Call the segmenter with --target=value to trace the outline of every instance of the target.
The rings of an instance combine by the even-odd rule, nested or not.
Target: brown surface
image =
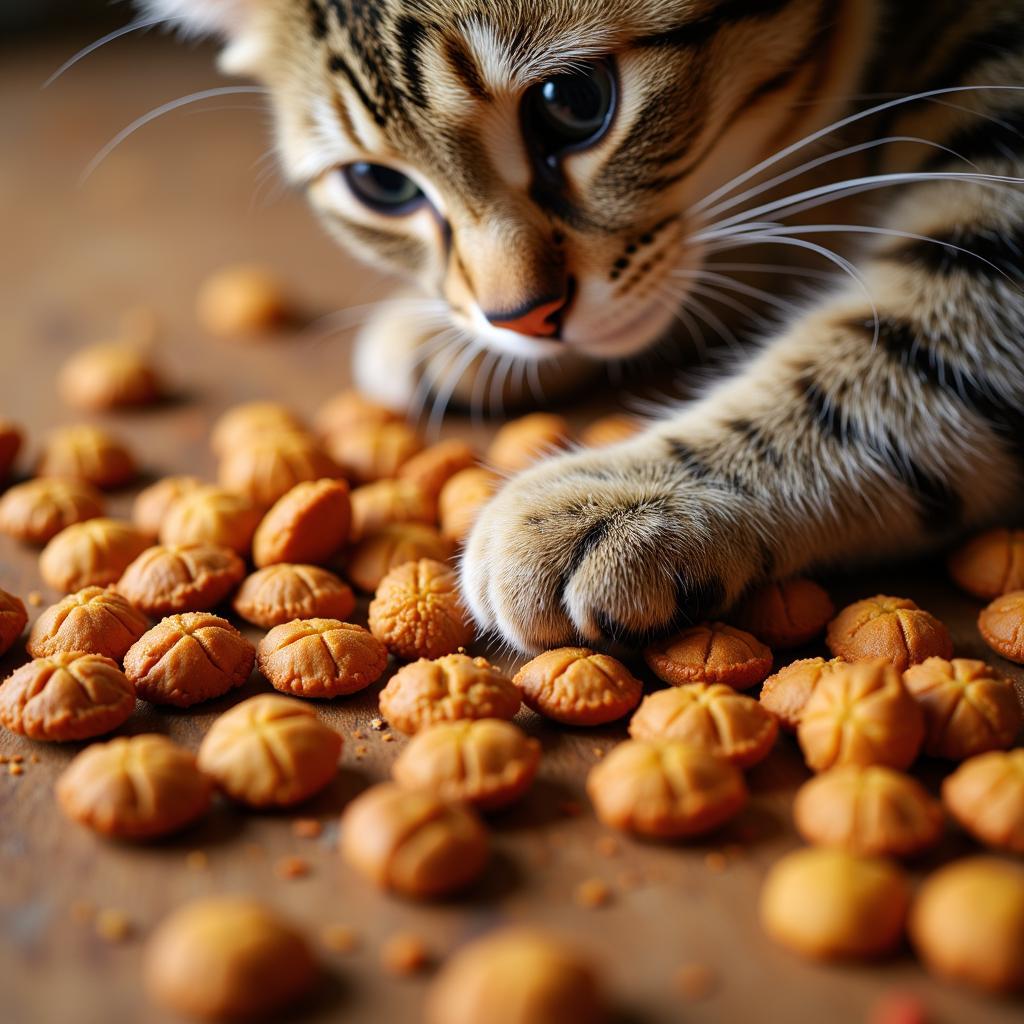
[[[1020,1020],[1021,1005],[983,999],[930,981],[907,953],[881,966],[838,968],[804,964],[762,937],[754,918],[757,890],[768,864],[798,843],[788,817],[793,790],[806,776],[790,737],[748,775],[754,799],[734,827],[706,842],[672,845],[605,841],[583,794],[586,769],[625,733],[624,726],[578,731],[549,728],[524,711],[521,724],[545,746],[540,779],[524,804],[494,819],[495,857],[482,883],[462,900],[422,907],[378,894],[343,864],[335,851],[337,815],[355,792],[384,776],[405,741],[371,730],[380,683],[363,694],[317,705],[347,737],[341,773],[327,792],[295,813],[324,821],[319,839],[297,839],[288,814],[255,814],[219,806],[199,828],[169,842],[134,847],[102,840],[65,820],[54,805],[51,783],[75,751],[0,734],[0,753],[25,755],[21,776],[0,768],[0,1017],[8,1024],[165,1022],[172,1019],[143,1005],[139,974],[142,940],[165,914],[188,898],[222,892],[256,894],[295,917],[314,939],[325,925],[349,925],[360,939],[353,953],[323,952],[328,978],[303,1021],[416,1022],[427,975],[395,980],[380,965],[380,947],[397,930],[420,934],[437,957],[500,921],[529,922],[566,931],[597,958],[624,1022],[662,1024],[676,1021],[862,1024],[877,997],[895,986],[922,994],[936,1024],[994,1024]],[[132,117],[192,89],[219,85],[206,54],[156,41],[113,44],[42,94],[38,85],[74,44],[43,51],[25,45],[0,55],[0,221],[5,227],[0,259],[0,412],[26,425],[32,457],[46,428],[79,418],[58,404],[53,380],[62,360],[75,346],[111,334],[123,309],[142,300],[157,307],[166,330],[157,352],[181,398],[156,410],[101,418],[132,441],[150,474],[193,472],[213,476],[206,436],[215,414],[233,401],[273,396],[307,413],[345,381],[345,344],[307,336],[250,346],[207,340],[193,320],[192,300],[203,274],[229,260],[263,258],[278,267],[313,314],[369,301],[385,289],[372,271],[355,271],[318,230],[296,197],[265,206],[257,199],[254,164],[268,144],[263,115],[247,110],[173,114],[132,137],[79,191],[75,179],[92,154]],[[833,586],[838,601],[883,592],[909,596],[949,623],[959,656],[987,658],[1021,681],[1024,673],[987,652],[973,625],[978,606],[941,581],[909,570]],[[194,749],[217,712],[267,685],[255,681],[225,699],[184,712],[141,706],[127,731],[159,730]],[[0,585],[25,597],[41,587],[33,553],[0,537]],[[677,973],[686,965],[706,965],[717,981],[707,1000],[690,1004],[677,992]],[[133,929],[119,945],[96,937],[88,906],[125,911]],[[588,877],[607,881],[613,898],[598,910],[577,906],[572,893]],[[287,881],[273,867],[285,855],[301,855],[311,864],[309,876]],[[974,846],[953,833],[924,868]],[[20,647],[0,664],[5,674],[24,657]],[[207,105],[255,107],[249,96]],[[934,792],[939,770],[924,772]],[[113,503],[127,515],[128,494]]]

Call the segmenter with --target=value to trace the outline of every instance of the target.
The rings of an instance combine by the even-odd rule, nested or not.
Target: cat
[[[738,286],[714,255],[753,243],[831,258],[842,273],[778,321],[744,363],[633,439],[606,449],[554,455],[506,483],[480,516],[466,545],[459,573],[476,622],[525,653],[570,642],[639,645],[655,635],[724,610],[753,585],[818,566],[920,552],[1021,510],[1024,452],[1024,0],[619,0],[148,0],[146,13],[224,39],[223,68],[262,80],[273,102],[282,166],[339,241],[370,262],[402,274],[443,304],[448,325],[472,344],[457,370],[468,370],[477,352],[549,366],[625,358],[656,344],[678,315]],[[424,336],[419,316],[398,304],[364,331],[355,356],[360,386],[400,403],[410,396],[401,367]]]

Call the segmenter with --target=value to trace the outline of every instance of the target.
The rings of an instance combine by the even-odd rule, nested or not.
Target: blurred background
[[[126,9],[127,3],[108,0],[0,0],[0,32],[48,31],[52,32],[78,25],[89,24],[103,26],[105,22],[114,25],[127,20],[130,16]]]

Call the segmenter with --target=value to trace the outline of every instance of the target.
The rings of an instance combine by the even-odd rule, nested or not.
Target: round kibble
[[[21,636],[28,621],[27,612],[23,603],[18,597],[0,589],[0,656],[6,654]]]
[[[116,588],[132,605],[150,616],[159,616],[188,611],[205,611],[221,603],[234,590],[245,574],[245,565],[239,556],[229,549],[206,544],[176,546],[156,546],[147,549],[127,567]]]
[[[263,628],[268,628],[300,618],[347,618],[355,608],[355,597],[351,589],[334,574],[317,566],[284,564],[270,565],[247,577],[239,590],[234,602],[235,612],[247,621]]]
[[[501,478],[494,472],[483,467],[471,467],[454,474],[442,487],[438,498],[439,516],[442,534],[453,543],[462,543],[468,535],[481,509],[491,498],[501,484]]]
[[[339,466],[346,477],[356,483],[368,483],[383,479],[393,478],[407,461],[422,450],[422,443],[414,431],[403,422],[385,422],[381,423],[365,423],[328,436],[326,442],[327,451]]]
[[[68,596],[42,613],[31,629],[27,646],[29,654],[34,658],[47,657],[64,652],[83,652],[106,656],[120,663],[129,649],[149,628],[149,621],[120,595],[109,588],[89,587]]]
[[[335,776],[342,747],[342,737],[322,722],[311,705],[275,694],[263,694],[236,705],[216,720],[201,743],[198,757],[200,766],[232,800],[257,808],[292,806],[307,799],[327,786]]]
[[[269,332],[282,326],[289,318],[289,302],[281,282],[271,269],[255,264],[240,264],[223,268],[213,273],[202,283],[197,297],[196,314],[201,327],[211,335],[228,339]]]
[[[772,648],[788,649],[804,645],[822,634],[835,613],[835,608],[827,592],[814,581],[802,577],[763,586],[750,594],[734,612],[732,617],[737,626],[753,635]]]
[[[53,433],[48,439],[37,464],[37,474],[42,477],[53,477],[77,479],[103,489],[119,487],[131,482],[136,477],[137,469],[134,457],[122,443],[98,427],[82,425],[64,428]]]
[[[520,689],[524,702],[534,711],[556,721],[575,726],[594,726],[617,720],[630,712],[639,704],[643,691],[642,683],[618,660],[585,648],[567,647],[549,651],[536,657],[521,668],[513,679]]]
[[[298,696],[313,698],[331,698],[356,692],[376,682],[387,668],[387,651],[383,644],[362,627],[333,619],[313,618],[285,623],[271,629],[258,645],[259,669],[277,690]]]
[[[666,739],[648,741],[630,740],[618,745],[591,769],[587,781],[587,791],[599,819],[610,827],[654,838],[677,838],[704,834],[718,827],[736,815],[746,803],[747,791],[740,770],[712,751],[680,740]]]
[[[774,746],[779,726],[773,715],[754,699],[738,693],[727,685],[695,683],[656,692],[645,697],[630,722],[629,733],[636,740],[677,739],[709,749],[741,767],[748,767],[764,759]]]
[[[167,545],[181,545],[205,543],[228,548],[245,558],[249,554],[254,533],[261,519],[260,511],[248,498],[221,488],[207,485],[184,494],[171,505],[164,518],[160,531],[160,543]]]
[[[41,576],[48,585],[59,591],[72,592],[91,586],[105,586],[116,583],[130,563],[147,548],[150,540],[131,524],[107,518],[96,518],[67,527],[50,540],[40,555],[39,567]]]
[[[0,499],[0,531],[18,540],[32,544],[44,544],[69,526],[102,516],[104,512],[103,497],[94,487],[77,479],[41,478],[12,486]]]
[[[504,472],[518,472],[536,461],[545,454],[563,446],[568,442],[571,432],[569,425],[563,417],[547,413],[533,413],[507,423],[498,430],[486,454],[487,460],[494,467]]]
[[[171,506],[180,498],[199,489],[203,483],[198,477],[183,475],[163,478],[143,489],[135,498],[132,509],[132,520],[137,529],[150,538],[154,540],[159,536],[163,522]]]
[[[87,411],[101,411],[124,407],[147,405],[159,400],[163,389],[158,373],[142,346],[126,343],[104,343],[88,346],[73,354],[64,364],[58,376],[58,390],[63,400],[73,407]]]
[[[135,685],[138,696],[153,703],[184,707],[221,696],[246,682],[251,673],[255,657],[254,647],[226,620],[206,612],[170,615],[144,634],[126,653],[124,663],[126,675]]]
[[[987,602],[1008,592],[1024,589],[1024,530],[996,528],[970,539],[949,557],[949,571],[955,583],[966,592]]]
[[[389,572],[402,564],[426,558],[444,562],[452,553],[452,544],[434,528],[425,524],[403,523],[386,526],[354,545],[347,567],[347,577],[361,590],[368,593],[374,593]]]
[[[143,734],[89,746],[76,756],[57,781],[56,792],[59,805],[70,818],[104,835],[122,839],[149,839],[173,833],[192,823],[206,812],[211,802],[212,782],[198,768],[193,754],[161,735]]]
[[[352,520],[351,525],[351,540],[356,542],[386,526],[396,523],[418,522],[433,525],[437,518],[436,501],[415,482],[408,480],[389,479],[379,481],[356,488],[351,495]]]
[[[349,486],[344,480],[321,479],[299,483],[278,500],[259,524],[253,539],[253,559],[258,568],[281,563],[320,565],[330,560],[349,539],[351,512]]]
[[[427,448],[412,457],[398,469],[398,479],[414,483],[427,495],[436,502],[443,487],[455,474],[474,465],[476,461],[476,453],[468,443],[457,439],[447,439]]]
[[[421,659],[400,669],[381,692],[379,700],[381,713],[394,728],[411,735],[428,725],[443,721],[484,718],[511,719],[518,712],[521,701],[520,691],[514,683],[483,658],[472,658],[463,654],[453,654],[432,661]]]
[[[222,455],[218,473],[218,483],[227,490],[244,495],[260,508],[269,508],[299,483],[338,477],[340,470],[311,436],[291,431],[259,434]]]
[[[782,728],[795,733],[804,707],[822,678],[831,673],[835,666],[844,663],[841,659],[826,660],[819,657],[793,662],[765,680],[759,696],[761,704],[777,718]]]
[[[23,441],[23,436],[21,431],[15,424],[8,420],[0,418],[0,481],[4,480],[10,474],[21,448]]]
[[[1024,664],[1024,605],[1024,590],[1017,590],[998,597],[979,614],[978,627],[985,642],[995,651],[1006,659],[1019,664]]]
[[[632,438],[642,430],[642,424],[633,417],[620,414],[613,414],[598,419],[587,426],[580,434],[580,441],[583,446],[591,448],[603,448]]]
[[[943,803],[962,827],[983,844],[1024,855],[1024,747],[1005,752],[999,751],[989,752],[969,759],[944,780],[942,790]]]
[[[347,390],[337,394],[324,403],[317,412],[314,425],[321,436],[340,434],[359,426],[397,422],[403,419],[401,414],[369,399],[355,390]]]
[[[290,432],[302,433],[305,427],[290,409],[280,403],[267,401],[255,401],[231,407],[219,417],[213,426],[210,438],[211,449],[218,457],[222,457],[255,438],[268,434]]]
[[[467,887],[481,875],[487,863],[489,848],[487,833],[477,816],[464,804],[444,801],[437,793],[420,790],[407,790],[393,784],[380,784],[364,792],[351,803],[342,817],[341,852],[349,864],[380,887],[417,899],[441,897]]]
[[[771,670],[772,654],[766,646],[750,634],[720,622],[694,626],[646,649],[644,656],[649,666],[660,679],[673,685],[682,685],[693,682],[722,683],[742,690],[763,681]]]

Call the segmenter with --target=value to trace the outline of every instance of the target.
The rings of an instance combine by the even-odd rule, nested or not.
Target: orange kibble
[[[673,685],[682,685],[694,682],[721,683],[740,689],[751,687],[764,680],[772,666],[772,652],[753,635],[720,622],[715,622],[691,627],[647,648],[644,653],[647,664],[661,679]]]

